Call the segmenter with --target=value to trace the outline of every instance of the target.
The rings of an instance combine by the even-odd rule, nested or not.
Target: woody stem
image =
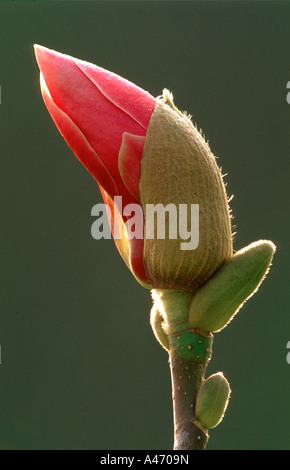
[[[205,449],[208,439],[208,435],[206,430],[202,428],[196,417],[195,410],[197,393],[203,381],[207,363],[211,355],[213,336],[211,334],[204,336],[192,329],[191,329],[186,331],[169,336],[169,341],[170,347],[169,352],[172,390],[174,425],[174,450],[201,450]]]
[[[208,440],[207,430],[203,429],[196,417],[195,411],[197,394],[204,379],[206,367],[211,355],[213,334],[194,330],[189,322],[189,307],[192,296],[191,293],[176,291],[159,290],[154,290],[153,297],[155,302],[162,314],[165,326],[165,332],[167,336],[166,345],[163,341],[163,345],[168,351],[171,376],[173,406],[174,428],[174,450],[201,450],[205,448]],[[158,338],[158,332],[155,328],[155,333]]]
[[[208,438],[208,434],[200,425],[196,418],[195,411],[196,397],[204,377],[206,367],[206,363],[196,363],[178,356],[175,351],[171,348],[169,355],[170,370],[171,374],[173,407],[174,427],[174,450],[204,450],[207,444]]]

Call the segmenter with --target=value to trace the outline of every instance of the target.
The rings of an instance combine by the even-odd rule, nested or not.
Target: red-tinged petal
[[[118,153],[121,145],[123,132],[126,131],[138,135],[145,135],[147,130],[143,127],[126,112],[111,101],[103,94],[87,74],[81,69],[81,65],[88,71],[88,63],[77,60],[78,66],[72,57],[62,54],[40,46],[35,46],[37,60],[52,100],[58,108],[66,114],[81,132],[102,161],[115,182],[119,194],[123,195],[125,199],[124,203],[133,202],[120,176],[118,168]],[[87,161],[87,156],[78,151],[78,157],[94,177],[99,181],[98,171],[93,160]],[[95,70],[95,75],[104,74],[104,70],[90,64],[90,71]],[[71,147],[70,140],[74,136],[71,130],[67,136],[62,129],[62,134]],[[101,184],[112,197],[115,193],[111,193],[104,179]],[[122,93],[119,85],[117,92]],[[108,80],[112,77],[108,71]],[[115,78],[112,83],[116,82]]]
[[[133,135],[126,132],[123,135],[121,147],[119,152],[119,156],[118,161],[119,171],[123,181],[129,192],[138,202],[139,200],[139,188],[140,174],[141,160],[144,146],[145,142],[145,137]]]
[[[129,259],[129,245],[126,228],[122,218],[122,216],[115,205],[113,201],[102,187],[99,185],[100,190],[105,203],[109,207],[110,211],[107,211],[107,215],[109,219],[111,230],[115,244],[119,253],[123,259],[129,269],[131,270]],[[114,236],[117,232],[120,236],[119,238],[115,238]]]
[[[128,238],[126,220],[130,222],[129,218],[123,216],[122,208],[118,209],[113,200],[114,196],[122,196],[122,205],[126,207],[129,203],[139,203],[138,190],[140,175],[140,164],[148,124],[156,104],[155,99],[145,91],[118,76],[86,62],[56,52],[40,46],[34,46],[41,74],[42,95],[49,112],[63,137],[79,159],[98,182],[105,202],[110,209],[109,214],[113,236],[118,250],[129,268],[137,279],[144,287],[151,288],[145,271],[143,259],[143,239]],[[120,154],[121,175],[118,166],[118,158],[124,132],[126,134]],[[143,215],[141,209],[140,220],[143,228]],[[122,235],[119,239],[115,232],[118,229]]]
[[[131,269],[133,273],[137,279],[142,281],[142,285],[146,284],[144,287],[150,288],[150,282],[146,273],[144,265],[144,239],[132,238],[134,239],[129,240],[129,256]]]
[[[92,81],[107,98],[118,107],[128,114],[145,129],[147,129],[150,119],[156,104],[156,100],[149,93],[127,80],[111,72],[87,62],[76,59],[73,59],[77,65]]]
[[[151,286],[146,274],[143,262],[143,251],[144,239],[134,239],[128,240],[126,225],[123,222],[122,216],[113,201],[103,188],[99,186],[105,203],[110,209],[107,213],[110,223],[111,229],[115,244],[119,253],[127,266],[141,285],[151,290]],[[114,234],[118,234],[119,238],[115,238]],[[121,233],[123,237],[120,237]]]
[[[79,159],[91,173],[93,177],[101,183],[103,183],[111,194],[117,194],[117,189],[114,180],[109,172],[100,159],[97,153],[96,153],[80,130],[63,111],[56,106],[52,99],[41,74],[40,80],[42,95],[47,108],[52,118],[60,132],[67,142],[75,154]]]

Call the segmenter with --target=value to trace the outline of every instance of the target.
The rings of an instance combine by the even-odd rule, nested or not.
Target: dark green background
[[[137,283],[120,258],[111,240],[94,241],[90,235],[92,206],[101,200],[96,183],[77,160],[57,131],[42,101],[32,45],[37,43],[97,64],[129,79],[156,96],[166,87],[173,91],[176,105],[191,114],[205,134],[225,174],[229,195],[234,194],[232,206],[237,233],[234,246],[236,250],[260,238],[272,239],[278,248],[271,272],[261,288],[226,329],[215,336],[213,357],[207,373],[222,371],[231,383],[232,395],[224,421],[211,432],[208,449],[289,449],[290,395],[290,366],[286,360],[286,343],[290,341],[289,290],[289,143],[290,106],[286,100],[286,85],[290,78],[290,2],[272,2],[92,1],[20,1],[0,3],[1,165],[0,205],[1,209],[1,296],[0,335],[1,351],[0,382],[0,449],[171,449],[173,437],[170,378],[166,352],[155,341],[149,325],[150,294]]]

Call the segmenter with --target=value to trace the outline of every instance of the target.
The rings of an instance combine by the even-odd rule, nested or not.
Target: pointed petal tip
[[[40,69],[44,62],[47,55],[47,53],[49,53],[53,52],[52,50],[38,44],[34,44],[33,47],[34,47],[34,51],[37,62]]]
[[[51,63],[56,60],[54,59],[66,58],[73,59],[69,55],[61,53],[57,51],[47,47],[37,44],[33,45],[36,58],[38,64],[40,69],[41,69],[46,66],[47,63]]]
[[[39,67],[39,57],[42,47],[43,46],[37,45],[39,44],[35,44],[33,45],[34,53]]]
[[[40,56],[42,52],[44,52],[46,50],[51,50],[41,45],[37,44],[33,44],[33,46],[36,57]]]

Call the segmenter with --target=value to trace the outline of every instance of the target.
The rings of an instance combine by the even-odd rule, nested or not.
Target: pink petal
[[[133,238],[129,240],[129,257],[131,269],[135,276],[147,284],[151,284],[146,273],[144,265],[144,239]]]
[[[127,235],[126,226],[123,221],[122,216],[119,212],[113,201],[102,187],[100,185],[100,190],[104,200],[105,204],[107,204],[110,209],[108,216],[110,219],[111,229],[115,244],[120,254],[127,266],[141,284],[145,284],[145,287],[150,288],[150,282],[145,271],[143,259],[144,241],[143,239],[128,239]],[[123,234],[123,238],[114,238],[115,228],[118,234]]]
[[[76,59],[73,59],[78,66],[92,81],[107,98],[118,107],[128,114],[146,130],[155,107],[156,101],[150,94],[131,82],[111,72],[87,62]]]
[[[125,185],[132,196],[139,202],[139,190],[140,172],[141,160],[143,152],[145,141],[145,137],[141,136],[137,136],[124,132],[121,147],[119,153],[118,165],[120,174]]]
[[[56,106],[52,99],[41,74],[40,80],[42,95],[47,108],[52,118],[60,132],[69,145],[70,147],[77,157],[85,166],[89,170],[93,177],[106,187],[109,193],[116,194],[117,188],[113,178],[101,160],[98,155],[78,128],[64,112]]]
[[[121,256],[129,269],[131,270],[129,259],[129,244],[128,239],[126,236],[126,228],[121,215],[115,206],[113,201],[102,187],[99,185],[100,190],[105,204],[109,207],[110,211],[106,212],[109,219],[111,230],[114,240],[116,246]],[[115,229],[119,234],[123,234],[123,238],[114,238]]]
[[[80,131],[88,143],[97,154],[114,180],[118,193],[124,195],[127,203],[131,200],[119,173],[117,159],[122,140],[123,131],[145,136],[147,130],[135,120],[125,111],[117,106],[104,95],[95,84],[97,77],[101,75],[101,81],[107,94],[109,84],[117,87],[113,95],[124,94],[120,101],[124,107],[127,96],[134,89],[134,85],[129,85],[123,89],[122,83],[128,84],[126,80],[117,78],[115,74],[111,74],[98,67],[40,46],[35,46],[37,60],[52,100],[56,106],[66,114]],[[77,151],[78,157],[94,177],[98,180],[99,164],[91,159],[87,162],[87,154]],[[66,136],[65,131],[59,127],[68,144],[72,147],[71,141],[75,127],[70,130]],[[113,196],[103,179],[101,183],[108,193]],[[136,106],[139,121],[142,106]],[[149,119],[148,106],[145,110],[145,121]],[[132,104],[128,112],[132,112]],[[94,75],[94,82],[91,80]],[[152,106],[152,100],[149,100]]]

